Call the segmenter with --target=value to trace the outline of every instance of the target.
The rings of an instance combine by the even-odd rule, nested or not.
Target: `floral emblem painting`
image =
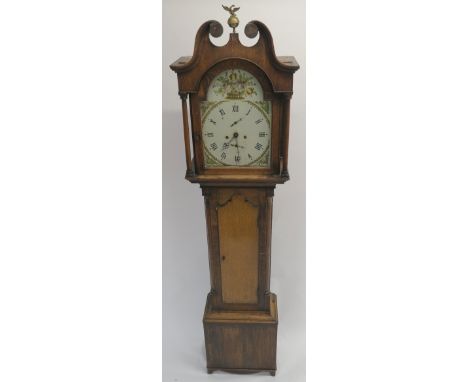
[[[212,78],[206,93],[206,100],[200,102],[201,115],[203,130],[205,168],[227,166],[256,167],[265,168],[270,166],[270,160],[271,144],[270,140],[271,124],[271,100],[265,100],[262,86],[256,77],[244,69],[229,69],[223,71]]]
[[[249,73],[239,70],[233,70],[229,72],[227,71],[222,75],[217,77],[213,85],[213,89],[214,93],[226,99],[243,99],[252,96],[258,95],[256,90],[257,82]]]
[[[207,101],[214,101],[244,99],[252,101],[263,101],[263,91],[261,86],[257,79],[253,75],[246,71],[241,69],[231,69],[223,72],[214,78],[208,89],[207,97]]]

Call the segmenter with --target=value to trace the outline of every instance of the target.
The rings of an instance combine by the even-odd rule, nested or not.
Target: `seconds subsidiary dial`
[[[227,166],[256,166],[257,162],[269,155],[271,133],[270,128],[270,122],[266,113],[256,104],[252,102],[243,100],[230,100],[228,101],[222,101],[212,106],[205,115],[203,122],[203,138],[205,149],[205,153],[221,164]]]

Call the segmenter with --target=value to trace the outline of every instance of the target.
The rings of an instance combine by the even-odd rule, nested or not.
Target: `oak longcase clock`
[[[225,7],[230,14],[228,24],[233,29],[225,46],[215,46],[209,38],[222,36],[223,28],[217,21],[208,21],[201,26],[196,34],[193,56],[181,57],[169,67],[177,73],[179,92],[181,98],[187,181],[200,184],[205,202],[211,289],[208,294],[203,319],[208,372],[219,370],[234,372],[248,372],[267,371],[274,375],[276,371],[276,346],[278,315],[276,295],[270,292],[270,258],[273,194],[276,186],[288,180],[289,110],[293,87],[293,74],[299,67],[294,57],[276,57],[271,34],[265,25],[258,21],[249,22],[245,28],[246,37],[259,39],[251,48],[240,43],[236,29],[239,23],[235,13],[239,8]]]

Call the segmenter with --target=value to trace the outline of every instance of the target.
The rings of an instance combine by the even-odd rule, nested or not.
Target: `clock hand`
[[[226,143],[229,145],[235,137],[234,134],[233,137]]]
[[[232,140],[236,138],[237,140],[238,134],[237,132],[234,132],[232,137],[227,143],[227,144],[231,144],[229,143],[233,141]]]
[[[234,122],[229,126],[232,127],[238,123],[243,119],[241,117],[240,119]]]
[[[237,135],[235,136],[236,140],[236,144],[235,146],[237,150],[237,154],[239,158],[240,156],[238,141]]]
[[[239,145],[236,144],[236,145],[231,144],[231,146],[243,149],[246,147]]]

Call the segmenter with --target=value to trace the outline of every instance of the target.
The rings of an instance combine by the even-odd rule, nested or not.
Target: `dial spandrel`
[[[207,101],[201,102],[202,120],[202,131],[204,147],[205,168],[226,166],[241,167],[270,167],[271,137],[271,103],[263,99],[263,91],[260,84],[253,75],[246,71],[238,69],[223,71],[211,83],[207,93]]]

